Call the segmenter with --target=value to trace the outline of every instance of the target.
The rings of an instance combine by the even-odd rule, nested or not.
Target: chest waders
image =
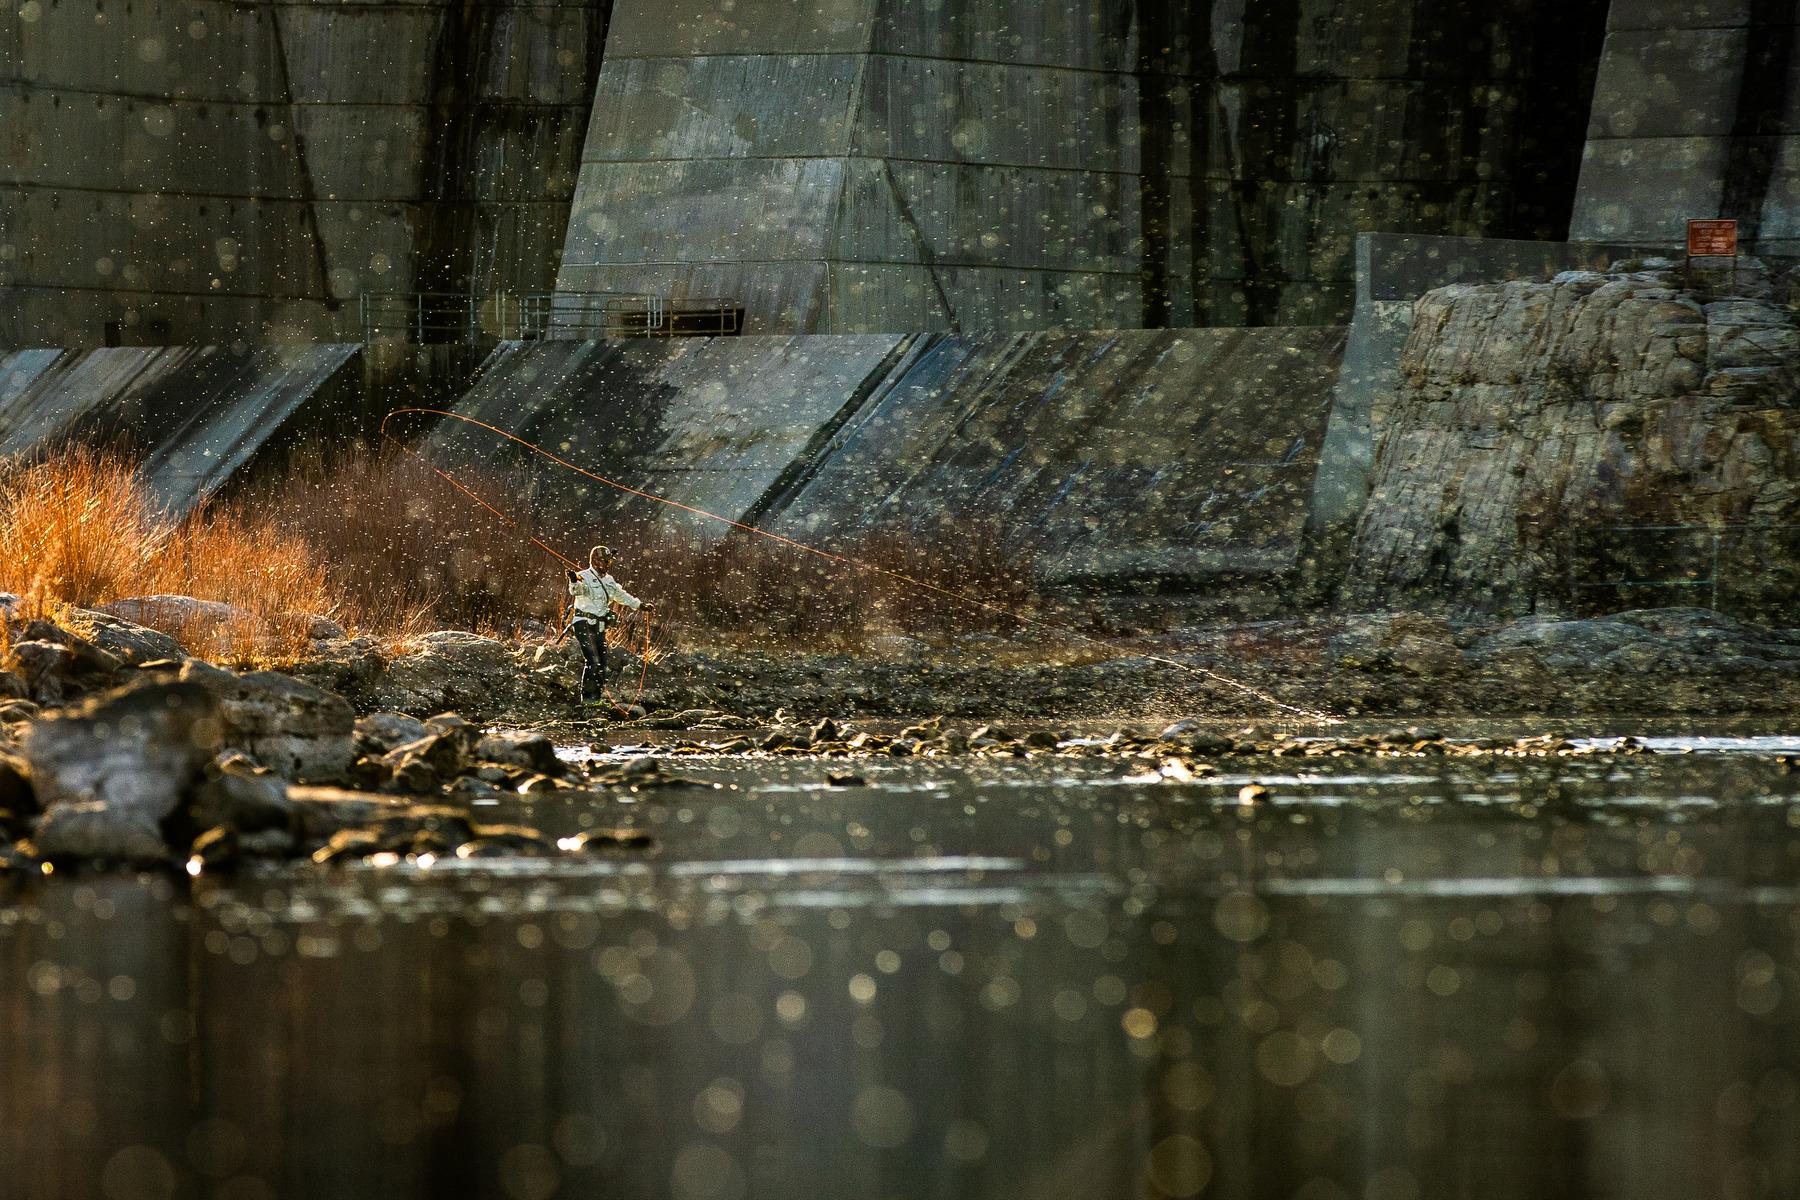
[[[572,621],[570,629],[584,659],[580,681],[579,698],[583,704],[602,703],[609,678],[606,639],[612,620],[610,616],[603,620],[578,617]]]

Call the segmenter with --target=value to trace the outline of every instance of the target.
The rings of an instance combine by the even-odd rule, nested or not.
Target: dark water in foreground
[[[1117,767],[872,766],[869,789],[824,789],[819,766],[695,769],[737,787],[582,810],[549,800],[502,814],[568,833],[585,822],[653,827],[661,851],[643,862],[551,867],[520,862],[269,875],[222,884],[99,878],[34,885],[0,910],[0,1196],[30,1200],[396,1196],[567,1197],[1292,1197],[1298,1200],[1433,1200],[1440,1197],[1791,1198],[1800,1194],[1800,784],[1766,756],[1744,754],[1489,764],[1349,760],[1271,778],[1275,803],[1241,810],[1235,777],[1204,786],[1131,780]]]

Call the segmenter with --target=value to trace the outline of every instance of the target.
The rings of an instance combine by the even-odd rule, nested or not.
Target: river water
[[[30,1200],[397,1196],[466,1197],[1231,1197],[1380,1200],[1456,1197],[1785,1198],[1800,1195],[1800,783],[1775,757],[1786,742],[1720,739],[1693,753],[1542,761],[1266,760],[1267,803],[1239,805],[1244,776],[1172,784],[1103,762],[870,763],[865,787],[826,787],[819,763],[679,763],[714,786],[653,791],[629,803],[518,802],[488,812],[563,835],[587,825],[638,824],[659,840],[648,858],[546,863],[520,860],[271,872],[222,882],[95,876],[16,885],[0,911],[0,1196]]]

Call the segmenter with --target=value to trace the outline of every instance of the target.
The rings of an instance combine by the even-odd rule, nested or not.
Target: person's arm
[[[610,601],[635,611],[642,607],[642,602],[630,594],[609,575],[603,581]]]

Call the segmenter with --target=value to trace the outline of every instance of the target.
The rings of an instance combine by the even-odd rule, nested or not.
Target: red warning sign
[[[1695,219],[1687,221],[1687,253],[1689,257],[1736,257],[1738,253],[1738,222],[1734,219]]]

